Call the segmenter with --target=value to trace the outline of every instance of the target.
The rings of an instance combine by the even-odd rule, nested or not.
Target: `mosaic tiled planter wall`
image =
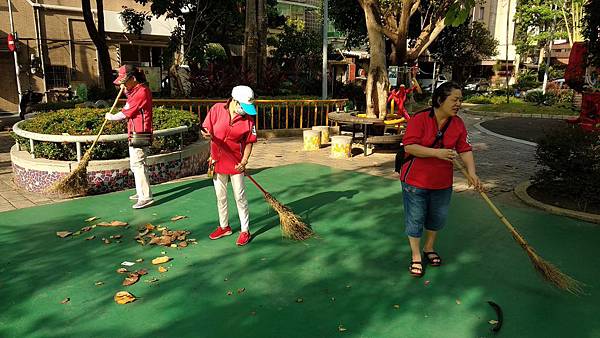
[[[164,154],[149,156],[147,161],[151,184],[161,183],[183,177],[205,173],[207,169],[206,162],[209,155],[208,143],[204,141],[199,141],[188,146],[181,151]],[[11,158],[16,184],[27,191],[34,192],[43,192],[61,178],[77,167],[78,162],[70,161],[61,161],[42,159],[32,159],[29,153],[25,151],[19,151],[17,146],[12,146],[11,151]],[[134,187],[134,178],[129,166],[129,158],[117,160],[91,161],[88,166],[88,180],[91,194],[96,194],[126,189]]]

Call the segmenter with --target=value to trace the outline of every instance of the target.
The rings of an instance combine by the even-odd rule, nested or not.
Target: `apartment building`
[[[80,0],[11,0],[14,29],[18,36],[18,60],[20,72],[19,79],[22,91],[31,90],[44,93],[49,101],[65,92],[69,86],[76,89],[79,84],[84,84],[89,87],[98,85],[99,76],[96,49],[89,36],[83,18]],[[145,67],[153,78],[151,85],[155,91],[157,80],[159,88],[163,70],[160,62],[163,49],[167,46],[171,32],[176,24],[173,20],[155,19],[146,22],[141,37],[125,33],[124,25],[119,14],[123,5],[140,11],[145,8],[131,0],[104,1],[104,14],[106,35],[112,67],[116,69],[122,62],[132,62]],[[3,1],[0,5],[0,38],[3,42],[0,48],[0,69],[3,81],[0,81],[0,111],[16,111],[18,103],[17,83],[13,53],[8,51],[6,42],[7,36],[11,31],[7,1]],[[92,9],[95,16],[95,1],[91,1]]]

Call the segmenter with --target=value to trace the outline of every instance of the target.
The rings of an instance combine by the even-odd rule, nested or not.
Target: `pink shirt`
[[[257,139],[255,124],[253,118],[247,115],[235,115],[232,120],[228,108],[228,103],[217,103],[211,108],[202,125],[212,136],[211,147],[211,157],[215,162],[215,173],[234,175],[241,173],[235,169],[235,166],[241,162],[246,144],[251,143],[255,143]]]

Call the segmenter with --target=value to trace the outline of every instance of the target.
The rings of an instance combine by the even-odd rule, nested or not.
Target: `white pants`
[[[217,204],[219,216],[220,227],[224,228],[229,225],[228,218],[227,187],[229,179],[232,181],[233,191],[237,206],[242,232],[248,231],[249,225],[249,215],[248,202],[245,193],[244,175],[242,174],[231,175],[214,173],[213,181],[217,199]]]
[[[146,154],[144,148],[137,148],[129,147],[130,162],[130,166],[132,173],[133,171],[135,181],[136,193],[138,196],[138,201],[143,201],[151,199],[152,195],[150,189],[150,183],[148,172],[146,166]]]

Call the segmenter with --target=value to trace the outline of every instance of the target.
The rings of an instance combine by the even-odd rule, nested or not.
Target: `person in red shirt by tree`
[[[248,203],[245,192],[244,175],[253,144],[257,141],[256,129],[254,120],[250,115],[256,115],[256,110],[253,103],[254,99],[254,94],[251,88],[246,86],[235,86],[232,91],[231,98],[225,103],[217,103],[210,110],[202,125],[203,129],[201,132],[204,137],[211,140],[211,153],[208,164],[214,167],[213,181],[216,193],[219,216],[219,227],[209,235],[210,239],[215,240],[233,233],[228,221],[227,190],[228,181],[231,180],[241,225],[241,231],[236,243],[239,246],[247,245],[251,237],[249,229],[249,214]]]
[[[426,236],[422,254],[431,266],[440,266],[442,262],[441,256],[433,250],[438,230],[442,229],[446,222],[452,190],[453,176],[453,160],[459,156],[465,164],[470,177],[476,189],[482,189],[482,185],[477,175],[471,146],[468,140],[466,128],[461,118],[457,116],[462,100],[461,86],[454,82],[446,82],[435,89],[432,98],[432,111],[417,114],[409,121],[403,142],[406,155],[400,175],[405,215],[405,232],[408,237],[412,253],[412,258],[409,269],[410,274],[416,277],[422,277],[424,273],[420,248],[420,240],[425,229]]]
[[[152,96],[151,91],[146,84],[146,79],[144,73],[136,67],[130,64],[126,64],[119,68],[118,76],[113,84],[124,87],[127,98],[126,104],[119,113],[113,114],[108,113],[104,116],[107,120],[116,121],[127,119],[127,126],[130,145],[129,144],[130,168],[133,173],[135,181],[136,194],[129,197],[129,199],[138,201],[133,206],[134,210],[144,208],[150,205],[154,202],[150,188],[150,182],[146,162],[147,152],[147,146],[136,146],[132,145],[131,140],[133,133],[152,133],[153,129],[152,124]]]

